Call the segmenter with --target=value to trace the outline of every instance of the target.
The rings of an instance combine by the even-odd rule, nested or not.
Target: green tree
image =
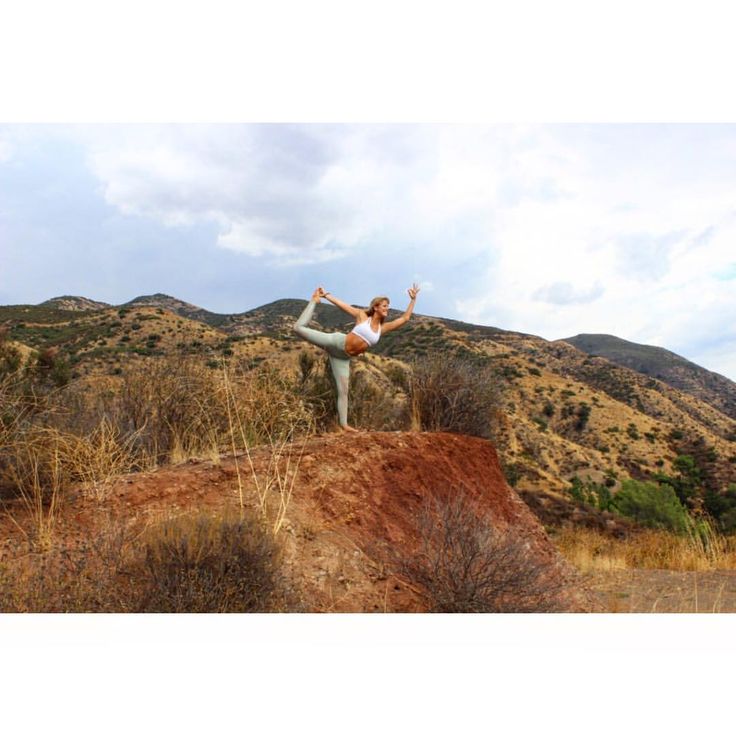
[[[679,473],[673,477],[663,473],[657,473],[652,476],[655,481],[666,484],[672,487],[681,503],[686,506],[691,504],[692,500],[702,492],[702,478],[700,469],[692,455],[678,455],[673,462],[673,467]]]
[[[624,515],[632,518],[646,526],[666,529],[679,533],[686,532],[690,522],[689,517],[673,488],[666,484],[659,484],[649,481],[642,482],[631,479],[622,482],[621,489],[614,497],[611,503],[612,508]]]

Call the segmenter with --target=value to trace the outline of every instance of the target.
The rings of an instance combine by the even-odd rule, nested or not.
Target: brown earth
[[[479,438],[443,433],[375,432],[319,436],[281,448],[261,447],[236,457],[224,456],[215,461],[195,460],[151,472],[132,474],[118,479],[101,500],[89,498],[79,488],[67,499],[56,525],[56,541],[81,542],[101,532],[111,518],[137,529],[176,514],[238,507],[241,497],[245,506],[256,505],[256,480],[262,488],[269,480],[275,483],[268,496],[277,501],[276,466],[287,483],[293,478],[293,491],[279,535],[284,542],[286,563],[307,610],[355,612],[380,611],[424,611],[424,605],[418,591],[391,574],[380,550],[390,547],[397,554],[412,554],[419,546],[415,517],[430,496],[445,497],[460,493],[499,530],[508,531],[528,543],[528,553],[560,581],[559,609],[571,611],[601,610],[596,598],[585,589],[577,572],[558,553],[535,516],[504,480],[494,445]],[[11,537],[20,533],[7,518],[0,531]],[[271,503],[271,517],[275,519],[276,505]],[[23,525],[22,514],[16,513],[16,521]]]

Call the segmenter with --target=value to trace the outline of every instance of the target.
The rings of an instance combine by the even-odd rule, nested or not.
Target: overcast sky
[[[35,303],[66,293],[119,304],[141,294],[164,292],[216,312],[240,312],[282,297],[307,298],[318,283],[349,302],[365,304],[376,294],[387,294],[397,309],[407,305],[406,289],[415,279],[421,283],[417,312],[531,333],[551,340],[583,333],[609,333],[633,341],[666,347],[705,367],[736,380],[736,126],[726,125],[246,125],[128,125],[115,126],[9,125],[0,128],[0,304]]]

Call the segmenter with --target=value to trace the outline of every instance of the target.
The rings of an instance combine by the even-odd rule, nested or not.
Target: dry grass
[[[87,495],[102,500],[115,477],[130,470],[133,465],[131,446],[132,438],[121,438],[116,428],[104,419],[88,435],[80,436],[51,427],[32,424],[20,427],[6,442],[2,449],[2,472],[4,485],[11,487],[14,495],[19,501],[30,524],[22,527],[16,522],[26,538],[44,549],[51,544],[56,519],[66,494],[72,486],[77,486]],[[14,516],[6,509],[7,513],[15,520]]]
[[[0,612],[134,612],[135,582],[125,569],[138,549],[136,536],[130,527],[109,518],[100,524],[101,529],[94,535],[79,543],[62,543],[55,539],[55,544],[40,548],[28,540],[15,543],[0,560]]]
[[[446,431],[488,438],[493,434],[492,420],[503,399],[503,393],[498,375],[490,365],[478,365],[458,356],[436,353],[412,362],[409,380],[409,405],[411,429],[415,431]]]
[[[69,435],[67,439],[67,454],[66,461],[69,465],[71,476],[80,483],[85,494],[99,500],[104,498],[116,477],[130,471],[135,465],[133,446],[136,440],[136,432],[124,437],[119,428],[115,426],[104,416],[99,424],[88,435],[81,437]]]
[[[313,425],[309,411],[287,378],[273,369],[262,367],[251,370],[248,364],[236,361],[218,372],[191,358],[170,358],[143,362],[126,373],[119,391],[84,392],[82,385],[73,384],[58,392],[40,409],[29,405],[14,376],[4,376],[0,384],[0,486],[10,510],[17,499],[31,523],[23,528],[24,535],[42,547],[50,545],[56,517],[66,492],[74,485],[101,502],[115,477],[135,469],[152,469],[161,463],[174,463],[204,456],[218,460],[223,449],[231,451],[236,459],[244,451],[256,489],[258,506],[263,517],[277,534],[285,520],[301,455]],[[270,448],[267,470],[257,472],[251,451],[258,446]],[[243,478],[238,464],[238,491],[241,511],[245,505]]]
[[[254,382],[248,395],[239,401],[235,393],[234,384],[226,366],[222,366],[222,383],[226,397],[230,439],[237,475],[240,510],[244,508],[243,482],[237,450],[239,441],[247,460],[256,495],[257,505],[262,521],[270,527],[274,535],[278,534],[285,521],[302,455],[313,426],[312,419],[302,404],[294,402],[279,376],[271,372],[263,374]],[[265,471],[258,471],[254,462],[251,443],[248,438],[253,435],[266,440],[265,444],[269,448],[267,465]],[[302,440],[296,444],[295,440],[300,436]]]
[[[676,535],[660,530],[644,530],[624,539],[617,539],[590,529],[566,527],[556,531],[551,538],[563,555],[582,572],[648,569],[687,571],[736,570],[736,539],[718,534],[710,525],[703,523],[700,533],[692,533],[688,535]]]
[[[32,427],[14,438],[14,443],[3,448],[5,456],[5,480],[12,484],[30,522],[30,526],[22,527],[16,523],[26,538],[39,548],[50,547],[54,527],[63,495],[71,481],[69,468],[65,460],[68,455],[69,445],[67,437],[52,428]]]
[[[27,542],[19,542],[0,559],[0,612],[233,612],[293,610],[298,604],[293,588],[286,578],[281,561],[281,548],[269,530],[255,517],[237,514],[231,515],[200,515],[171,518],[137,531],[129,524],[111,520],[82,542],[60,541],[48,548],[41,549]]]

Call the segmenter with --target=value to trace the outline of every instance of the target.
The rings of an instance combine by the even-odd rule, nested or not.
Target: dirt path
[[[622,571],[589,573],[585,579],[590,589],[597,595],[604,610],[611,613],[736,613],[736,571],[683,572],[663,570],[626,570]]]

